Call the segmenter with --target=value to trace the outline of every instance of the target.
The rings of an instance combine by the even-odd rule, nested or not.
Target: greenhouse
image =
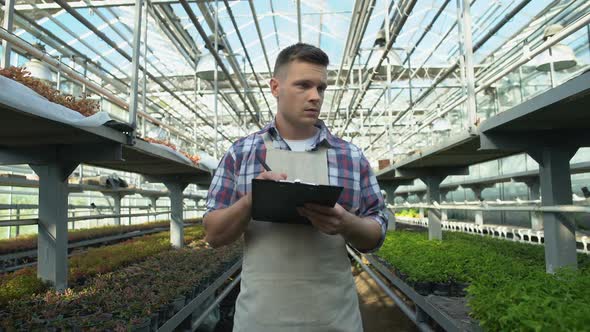
[[[154,331],[263,332],[500,331],[589,331],[590,322],[590,1],[584,0],[80,0],[0,0],[0,331]]]

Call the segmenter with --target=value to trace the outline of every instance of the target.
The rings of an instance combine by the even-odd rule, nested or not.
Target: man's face
[[[296,127],[305,127],[314,125],[317,121],[323,101],[325,90],[327,86],[327,68],[321,65],[296,60],[283,67],[276,77],[271,79],[271,88],[272,94],[278,99],[278,110],[289,123]]]

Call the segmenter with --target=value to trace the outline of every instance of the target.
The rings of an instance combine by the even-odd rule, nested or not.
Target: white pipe
[[[400,206],[390,206],[394,209],[417,208],[421,208],[442,210],[461,210],[484,211],[514,211],[537,212],[569,213],[590,213],[590,206],[567,205],[553,206],[494,206],[486,205],[482,206],[464,205],[436,204],[431,205],[427,204],[408,204]]]

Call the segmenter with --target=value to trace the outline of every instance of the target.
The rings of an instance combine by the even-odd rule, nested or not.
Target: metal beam
[[[237,24],[230,6],[229,5],[228,0],[223,0],[226,7],[231,20],[240,42],[244,51],[246,58],[252,71],[254,77],[262,95],[269,110],[269,114],[272,118],[272,111],[265,94],[263,90],[263,85],[260,81],[256,72],[250,56]],[[277,40],[277,46],[278,44],[278,38]],[[272,7],[272,0],[271,5]],[[276,30],[276,25],[275,28]]]
[[[335,84],[345,86],[350,76],[354,59],[358,52],[360,46],[361,40],[368,23],[368,19],[373,11],[375,1],[373,0],[371,7],[366,1],[362,0],[363,1],[355,1],[355,7],[354,7],[343,53],[339,68],[336,77]],[[328,112],[328,116],[327,118],[331,125],[333,122],[331,115],[333,108],[338,114],[343,93],[337,93],[332,99]],[[346,63],[349,63],[349,68],[346,72],[346,76],[344,77],[344,81],[340,84],[340,78],[343,70]],[[362,15],[363,13],[362,22],[358,15]],[[359,24],[361,24],[360,32],[358,29]],[[334,106],[336,102],[336,108]]]
[[[297,13],[297,26],[298,36],[298,40],[301,44],[302,40],[302,35],[301,12],[301,1],[299,0],[296,1]]]
[[[34,164],[45,164],[61,162],[81,163],[86,162],[113,161],[123,161],[122,144],[102,144],[90,144],[47,146],[21,147],[14,148],[6,147],[0,148],[0,164],[6,165],[25,164],[33,163]]]
[[[262,48],[268,71],[269,77],[272,77],[273,75],[267,53],[264,41],[258,21],[258,19],[254,5],[252,0],[248,0],[249,4],[252,14],[255,25],[260,42],[260,44]]]
[[[438,10],[428,25],[427,25],[419,39],[417,41],[407,53],[406,51],[406,57],[402,63],[402,67],[408,62],[410,61],[410,58],[414,53],[417,48],[422,42],[426,36],[432,29],[432,28],[446,8],[450,1],[451,0],[445,0],[445,1]],[[411,67],[409,64],[410,70],[408,74],[408,79],[412,78],[417,74],[417,69],[413,75],[411,71]],[[414,89],[423,89],[428,88],[431,86],[413,86]],[[373,109],[383,96],[382,94],[377,97],[375,103]],[[397,76],[396,81],[400,79],[403,73],[403,72]],[[386,83],[391,84],[391,80]],[[423,67],[424,62],[420,67]],[[373,141],[369,144],[372,145]],[[392,102],[391,100],[389,104]],[[370,117],[364,118],[366,119]],[[391,89],[391,87],[388,88]]]
[[[85,1],[75,1],[69,2],[70,6],[77,9],[110,7],[131,6],[135,6],[135,0],[96,0],[87,2]],[[36,9],[47,10],[57,10],[61,9],[61,6],[55,3],[40,3],[35,6],[28,4],[20,4],[14,7],[18,11],[35,11]],[[177,3],[179,0],[150,0],[150,4],[170,4]],[[189,2],[194,3],[198,3],[207,2],[211,0],[189,0]]]
[[[205,43],[207,49],[211,50],[215,49],[209,40],[207,35],[205,31],[199,22],[197,18],[186,0],[180,0],[182,6]],[[229,72],[219,55],[215,52],[211,52],[217,63],[227,77],[230,84],[235,91],[239,91],[239,89],[233,81]],[[256,117],[246,102],[243,95],[238,92],[238,95],[244,105],[254,120]],[[258,121],[254,123],[260,128],[263,128]]]
[[[417,1],[415,0],[410,0],[403,2],[401,6],[403,6],[399,15],[395,17],[390,29],[390,39],[385,46],[383,53],[376,65],[376,67],[381,66],[388,53],[391,49],[406,21],[414,7]],[[373,81],[374,76],[376,75],[376,71],[371,71],[364,81],[359,95],[351,101],[353,107],[351,111],[353,114],[359,108],[362,101]],[[352,116],[348,122],[349,123],[351,122]],[[343,129],[346,130],[347,126]]]
[[[533,58],[581,28],[590,23],[590,13],[579,17],[573,18],[570,24],[564,29],[539,45],[527,55],[529,57],[522,57],[522,51],[515,56],[509,59],[511,62],[505,66],[499,63],[491,64],[490,67],[496,69],[480,78],[480,82],[475,89],[475,93],[478,93],[506,75],[508,73],[528,62],[529,58]],[[465,96],[460,95],[458,98],[448,104],[437,116],[446,114],[466,100]],[[419,128],[402,136],[401,142],[403,142],[411,136],[428,126],[436,118],[432,117],[422,121]],[[583,4],[590,6],[590,1],[588,4]],[[382,134],[386,133],[383,130]]]
[[[15,0],[6,0],[6,3],[4,7],[4,19],[2,28],[12,34],[14,19],[14,12]],[[0,68],[8,68],[10,65],[11,50],[11,46],[6,39],[2,39],[2,47],[3,51],[2,56],[0,60]]]
[[[126,59],[132,62],[132,57],[118,46],[115,42],[98,29],[87,19],[70,6],[66,0],[55,0],[62,8],[93,32],[101,39]],[[209,120],[203,117],[197,112],[195,112],[191,106],[173,92],[170,88],[165,85],[147,70],[147,75],[155,82],[158,84],[173,97],[179,101],[186,109],[194,113],[198,117],[202,119],[206,124],[213,128],[214,126],[209,121]],[[230,140],[224,133],[220,133],[225,139]],[[143,66],[139,65],[139,69],[146,70]]]
[[[245,89],[236,92],[244,91],[244,92],[250,103],[254,108],[257,115],[260,114],[260,107],[252,94],[245,91],[251,88],[250,87],[248,82],[244,76],[241,67],[237,61],[234,54],[235,54],[221,24],[215,24],[215,20],[211,16],[210,12],[211,8],[204,4],[199,3],[198,6],[202,14],[210,29],[210,30],[215,31],[217,25],[217,38],[221,38],[221,44],[225,46],[228,54],[227,58],[229,63],[237,77],[239,82]],[[254,122],[258,121],[258,117],[253,119]],[[229,10],[230,6],[226,4],[226,8]],[[215,17],[218,21],[218,16],[216,13]],[[237,29],[238,36],[240,34]],[[216,9],[213,10],[217,13]]]
[[[130,142],[133,142],[137,123],[137,116],[138,100],[140,97],[138,93],[139,71],[141,51],[140,52],[141,40],[142,14],[143,0],[136,0],[135,5],[133,38],[132,45],[132,61],[131,84],[130,94],[129,117],[128,122],[132,128],[132,130],[129,134],[129,138]],[[144,75],[147,70],[147,65],[144,69]],[[149,26],[146,25],[146,31]]]
[[[475,82],[474,67],[472,37],[472,25],[470,0],[462,0],[462,13],[461,18],[463,35],[462,33],[462,49],[464,60],[465,81],[467,96],[466,106],[467,114],[467,128],[469,133],[476,133],[477,129],[475,124],[476,120]]]

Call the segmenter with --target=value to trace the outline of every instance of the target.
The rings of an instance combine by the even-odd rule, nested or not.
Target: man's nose
[[[321,96],[318,90],[314,88],[315,89],[310,89],[309,97],[309,100],[318,101],[321,99]]]

